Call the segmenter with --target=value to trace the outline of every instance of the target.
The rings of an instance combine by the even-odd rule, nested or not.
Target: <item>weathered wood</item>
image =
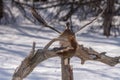
[[[62,80],[73,80],[73,71],[70,64],[70,58],[67,58],[61,57],[61,68],[62,76]]]
[[[35,51],[34,46],[35,48],[35,43],[34,43],[31,53],[23,60],[20,66],[16,69],[14,73],[13,78],[12,80],[23,80],[23,78],[24,78],[31,72],[32,72],[35,67],[41,62],[49,58],[54,57],[59,55],[55,53],[57,52],[53,50],[49,51],[45,51],[41,49],[38,49],[35,53],[34,49]]]
[[[102,52],[104,53],[99,53],[94,50],[90,48],[82,47],[84,46],[80,45],[79,46],[76,52],[75,56],[81,59],[81,64],[85,64],[83,63],[87,60],[90,60],[99,61],[106,64],[110,66],[114,66],[119,63],[120,63],[119,58],[120,60],[120,57],[110,57],[104,54],[106,53]]]
[[[31,54],[26,57],[22,62],[21,64],[16,70],[13,76],[13,79],[11,80],[23,80],[23,78],[24,78],[31,72],[32,72],[35,67],[41,62],[49,58],[53,57],[58,56],[54,51],[45,51],[44,53],[44,51],[40,49],[38,50],[33,54],[35,55],[32,55],[34,57],[31,57],[31,55]]]
[[[65,50],[60,48],[54,48],[56,49],[48,50],[44,51],[43,49],[39,49],[35,52],[33,53],[35,54],[32,53],[25,58],[22,62],[20,66],[16,69],[14,75],[13,74],[13,79],[11,80],[23,80],[23,78],[24,78],[31,73],[36,66],[41,62],[49,58],[55,57],[58,56],[60,56],[56,53],[62,50]],[[86,60],[90,60],[99,61],[108,65],[113,66],[114,66],[119,63],[119,61],[120,57],[111,57],[104,55],[106,54],[101,53],[101,54],[97,52],[92,49],[86,48],[81,45],[78,46],[80,47],[78,47],[76,52],[74,56],[79,57],[82,61],[83,64]],[[99,55],[99,57],[96,56]],[[94,53],[91,53],[92,52]]]
[[[74,56],[75,49],[74,51],[74,49],[71,45],[70,39],[71,41],[72,37],[74,41],[75,40],[75,36],[74,33],[69,30],[69,25],[68,25],[65,31],[57,38],[53,39],[45,46],[43,50],[45,51],[48,50],[49,46],[50,48],[50,44],[51,46],[53,42],[58,41],[60,42],[60,46],[61,48],[65,48],[65,49],[58,51],[57,53],[61,58],[61,68],[62,76],[62,80],[73,80],[73,74],[71,73],[73,73],[70,67],[70,57]],[[72,42],[74,42],[73,40]],[[68,47],[66,48],[64,47]]]
[[[120,60],[120,57],[110,57],[102,53],[100,54],[101,58],[99,59],[97,59],[97,60],[110,66],[114,66],[119,63],[120,63],[119,58]]]

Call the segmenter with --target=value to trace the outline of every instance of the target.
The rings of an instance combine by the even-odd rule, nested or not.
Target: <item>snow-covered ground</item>
[[[39,26],[30,25],[26,25],[16,26],[15,25],[3,26],[1,24],[0,29],[0,80],[11,80],[12,78],[12,76],[17,66],[19,66],[22,60],[28,55],[30,51],[32,46],[32,42],[35,41],[37,44],[37,49],[39,48],[41,49],[52,39],[58,36],[55,32],[45,28],[41,30]],[[73,57],[71,61],[71,65],[73,65],[74,73],[74,80],[120,80],[120,64],[116,65],[115,67],[111,67],[107,65],[100,62],[94,61],[88,61],[83,65],[80,64],[80,59]],[[78,43],[81,44],[82,44],[87,47],[91,47],[97,51],[99,52],[103,52],[103,51],[107,52],[107,55],[112,56],[120,56],[120,37],[115,38],[113,37],[107,38],[103,36],[98,34],[92,33],[82,32],[84,33],[78,34],[80,33],[76,34]],[[34,70],[25,80],[61,80],[61,71],[60,58],[58,57],[54,58],[52,58],[45,61],[38,65]],[[56,43],[51,46],[53,47],[59,45]]]

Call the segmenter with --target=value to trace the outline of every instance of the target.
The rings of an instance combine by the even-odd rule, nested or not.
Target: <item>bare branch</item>
[[[30,22],[34,23],[34,19],[33,21],[30,17],[29,19],[29,15],[28,17],[27,14],[24,8],[20,2],[14,1],[15,4],[18,8],[24,17],[30,21]]]
[[[80,28],[76,33],[78,32],[89,25],[95,21],[101,16],[102,16],[102,15],[104,12],[106,8],[106,6],[101,13],[95,18]]]
[[[81,64],[84,64],[86,60],[100,61],[101,62],[106,64],[110,66],[114,66],[119,63],[120,63],[119,58],[120,60],[120,57],[110,57],[106,55],[105,56],[105,52],[101,53],[99,53],[94,50],[90,48],[89,49],[84,47],[81,45],[80,44],[76,52],[75,56],[81,59]]]
[[[64,1],[60,3],[56,3],[56,0],[55,2],[53,1],[49,2],[48,4],[52,4],[50,5],[49,5],[45,7],[33,7],[36,9],[42,9],[40,10],[45,9],[56,7],[60,7],[64,5],[68,6],[71,5],[81,5],[82,6],[96,3],[99,1],[105,1],[103,0],[96,0],[98,1],[95,0],[91,1],[81,2],[77,1],[71,2],[70,0],[69,2],[67,1],[68,2]],[[22,2],[15,1],[13,2],[20,3],[20,4],[28,7],[32,7],[32,5],[31,4],[27,4]],[[48,3],[44,4],[39,4],[41,5],[45,5]],[[57,0],[57,2],[58,2],[58,1]]]
[[[45,27],[47,27],[55,31],[60,34],[61,32],[57,30],[49,25],[47,23],[42,17],[40,14],[38,14],[36,10],[34,9],[36,8],[31,8],[32,15],[37,19],[39,23],[40,23]]]

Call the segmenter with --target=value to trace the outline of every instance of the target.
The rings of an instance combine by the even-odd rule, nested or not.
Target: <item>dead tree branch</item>
[[[36,52],[34,51],[35,47],[35,42],[34,44],[33,51],[31,51],[31,53],[23,60],[21,64],[15,71],[14,76],[13,74],[13,79],[11,80],[24,80],[22,79],[28,76],[26,75],[29,75],[38,64],[43,61],[49,58],[50,58],[54,57],[59,56],[57,52],[60,52],[61,50],[61,48],[51,49],[53,50],[48,50],[44,51],[43,49],[38,49]],[[83,63],[87,60],[99,61],[106,64],[111,66],[115,66],[116,64],[120,63],[119,61],[120,57],[110,57],[106,55],[104,54],[106,53],[99,53],[90,48],[83,47],[82,45],[79,45],[76,51],[74,56],[75,56],[81,59],[81,64],[85,64]],[[63,48],[62,50],[64,50]]]
[[[31,8],[31,12],[34,17],[35,17],[37,21],[43,25],[45,27],[47,27],[55,31],[60,34],[61,32],[49,25],[47,23],[42,17],[39,13],[38,15],[38,12],[34,9],[36,8]]]
[[[77,32],[78,32],[89,25],[94,22],[101,16],[102,16],[106,8],[106,6],[99,15],[89,22],[80,28]]]
[[[82,45],[79,45],[78,50],[77,48],[76,55],[75,56],[81,59],[81,64],[84,64],[86,60],[90,60],[99,61],[106,64],[110,66],[114,66],[119,63],[120,63],[119,58],[120,60],[120,57],[110,57],[106,55],[105,56],[105,52],[101,53],[99,53],[94,50],[90,48],[83,47]]]
[[[88,60],[98,61],[106,64],[110,66],[114,66],[119,63],[120,63],[119,58],[120,60],[120,57],[110,57],[104,54],[106,53],[102,52],[104,53],[100,53],[96,51],[91,48],[87,48],[83,46],[78,44],[75,37],[75,34],[74,34],[67,28],[59,37],[52,40],[42,49],[39,49],[35,51],[35,43],[33,43],[32,51],[30,53],[21,63],[20,65],[15,71],[13,75],[13,79],[11,80],[24,80],[22,79],[28,76],[26,75],[29,75],[37,65],[43,61],[48,59],[54,57],[58,56],[62,58],[60,59],[63,60],[64,64],[62,65],[65,69],[67,67],[66,71],[65,72],[66,76],[62,76],[65,78],[62,80],[68,80],[72,79],[73,77],[65,77],[69,75],[73,76],[72,73],[72,68],[71,70],[69,66],[70,66],[68,61],[67,61],[67,65],[65,64],[66,62],[65,58],[66,59],[68,60],[69,59],[74,56],[80,58],[81,60],[81,64],[82,64],[86,63],[84,62]],[[64,45],[63,46],[52,48],[54,49],[48,50],[48,49],[52,43],[56,42],[54,41],[62,41],[60,42]],[[66,45],[67,42],[67,47]],[[65,40],[65,44],[64,42]],[[67,78],[71,78],[69,79]],[[66,47],[63,47],[64,46]]]
[[[59,55],[57,55],[55,50],[47,50],[45,51],[41,49],[39,49],[35,52],[34,50],[32,52],[31,50],[31,52],[22,62],[20,66],[16,69],[14,73],[13,78],[12,80],[23,80],[23,78],[25,78],[29,73],[30,75],[30,71],[31,73],[35,67],[41,62],[49,58],[57,56]],[[35,45],[36,44],[32,45],[35,46]],[[33,48],[34,49],[34,46]]]

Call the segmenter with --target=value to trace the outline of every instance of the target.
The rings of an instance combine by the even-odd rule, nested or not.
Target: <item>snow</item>
[[[28,55],[30,51],[32,46],[32,42],[35,41],[37,44],[37,49],[39,48],[41,49],[52,39],[58,36],[58,34],[51,30],[46,28],[42,29],[40,29],[40,26],[21,24],[23,25],[10,25],[6,26],[0,25],[0,80],[11,80],[12,78],[12,76],[15,70],[20,64],[23,59]],[[80,59],[73,57],[71,60],[71,64],[73,68],[74,72],[74,80],[120,80],[120,76],[119,78],[120,72],[120,64],[116,65],[115,67],[111,67],[107,65],[100,62],[94,61],[88,61],[83,65],[80,64]],[[83,44],[86,47],[90,47],[94,49],[99,52],[107,52],[107,55],[112,56],[120,56],[120,37],[113,37],[107,38],[103,36],[100,34],[84,32],[80,34],[78,32],[77,35],[77,40],[79,44]],[[39,64],[34,70],[25,80],[61,80],[61,70],[60,59],[59,57],[55,57],[47,60]],[[52,45],[51,48],[59,45],[56,43]]]

